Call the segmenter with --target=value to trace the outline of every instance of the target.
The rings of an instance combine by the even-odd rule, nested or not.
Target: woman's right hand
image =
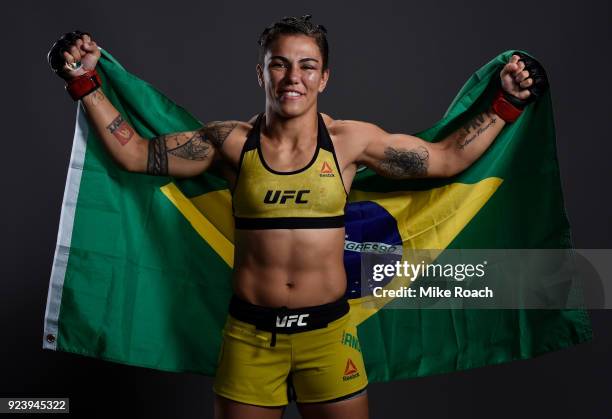
[[[89,34],[81,31],[74,31],[63,35],[60,39],[55,42],[49,52],[47,57],[50,65],[57,75],[66,80],[75,78],[95,68],[100,57],[100,51],[97,45]]]

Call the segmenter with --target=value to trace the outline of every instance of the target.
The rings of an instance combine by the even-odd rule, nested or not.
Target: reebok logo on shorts
[[[355,365],[352,360],[348,357],[347,361],[343,377],[342,376],[343,381],[347,381],[351,380],[360,376],[360,375]]]

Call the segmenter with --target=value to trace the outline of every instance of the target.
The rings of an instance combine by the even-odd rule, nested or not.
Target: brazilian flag
[[[234,231],[229,190],[225,180],[211,172],[187,180],[125,172],[113,162],[79,106],[45,313],[43,347],[131,365],[169,371],[214,374],[231,292]],[[405,249],[563,249],[572,247],[570,229],[564,207],[556,150],[551,98],[549,92],[525,110],[519,120],[507,126],[480,159],[464,172],[449,179],[391,180],[366,169],[357,172],[346,209],[345,265],[349,281],[347,291],[370,381],[387,381],[454,371],[532,357],[592,339],[590,321],[585,310],[469,309],[382,309],[382,304],[374,304],[363,275],[363,244],[380,243]],[[166,133],[198,129],[203,124],[150,85],[129,73],[105,50],[99,64],[105,94],[142,137],[149,138]],[[513,51],[507,51],[494,58],[469,78],[439,123],[416,136],[433,142],[445,137],[478,113],[491,100],[493,84]]]

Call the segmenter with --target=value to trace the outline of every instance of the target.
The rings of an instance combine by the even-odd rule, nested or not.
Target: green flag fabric
[[[129,173],[116,166],[79,107],[45,314],[43,348],[80,354],[120,363],[169,371],[214,375],[230,296],[234,229],[231,213],[231,198],[226,181],[212,172],[185,179]],[[549,92],[527,108],[515,123],[507,125],[484,155],[460,175],[445,179],[394,180],[381,177],[369,169],[357,171],[346,209],[345,265],[348,279],[347,294],[370,381],[387,381],[448,372],[528,358],[592,339],[591,324],[584,309],[529,310],[525,309],[386,309],[370,304],[373,297],[365,292],[361,252],[367,243],[382,243],[409,249],[563,249],[572,247],[570,229],[564,207],[557,157],[551,99]],[[130,74],[104,50],[99,66],[105,94],[142,137],[148,138],[167,133],[198,129],[203,124],[147,83]],[[494,58],[470,77],[439,122],[426,131],[414,134],[430,142],[442,139],[491,102],[492,84],[512,52],[507,51]]]

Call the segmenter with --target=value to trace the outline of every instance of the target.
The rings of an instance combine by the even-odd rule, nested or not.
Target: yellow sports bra
[[[271,169],[264,160],[260,143],[260,126],[265,113],[260,113],[247,137],[241,153],[236,183],[232,196],[232,206],[236,229],[300,229],[340,227],[344,226],[344,210],[348,196],[345,190],[332,142],[322,117],[318,112],[318,123],[317,146],[310,162],[301,169],[289,172],[281,172]]]

